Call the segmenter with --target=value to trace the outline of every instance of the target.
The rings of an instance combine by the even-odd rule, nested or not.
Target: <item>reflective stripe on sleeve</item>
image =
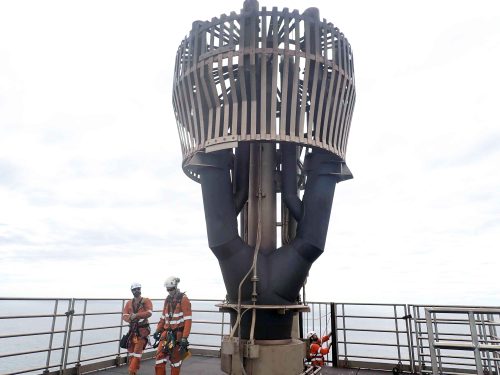
[[[154,363],[158,365],[159,364],[165,363],[166,361],[166,359],[160,359],[162,360],[158,360]]]
[[[192,316],[186,316],[185,315],[184,320],[191,320],[192,318]]]
[[[142,354],[136,353],[131,353],[131,356],[138,358],[141,358],[142,356]]]

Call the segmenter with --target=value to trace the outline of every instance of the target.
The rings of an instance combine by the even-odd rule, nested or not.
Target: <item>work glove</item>
[[[162,332],[158,331],[154,333],[153,337],[156,341],[160,339],[161,335],[161,333]]]
[[[138,314],[132,313],[130,316],[130,320],[132,321],[136,319],[137,315]]]
[[[179,344],[181,348],[182,349],[187,350],[187,348],[189,344],[189,343],[186,337],[182,337],[179,343]]]

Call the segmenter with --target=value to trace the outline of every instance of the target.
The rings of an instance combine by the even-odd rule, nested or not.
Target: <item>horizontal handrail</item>
[[[336,363],[344,358],[366,360],[384,368],[401,362],[414,372],[428,373],[424,366],[430,367],[429,336],[425,328],[426,320],[423,316],[423,309],[430,309],[434,323],[445,330],[439,331],[433,346],[441,350],[440,363],[447,373],[469,372],[475,365],[475,356],[467,356],[465,350],[478,349],[483,355],[484,364],[499,365],[500,358],[486,357],[488,350],[500,351],[500,341],[495,328],[500,325],[500,307],[459,307],[392,304],[309,302],[310,312],[303,313],[302,338],[310,329],[322,333],[335,331],[334,345],[325,363]],[[2,333],[0,340],[5,339],[51,336],[59,345],[52,347],[30,349],[22,346],[22,352],[0,354],[0,359],[6,360],[31,354],[52,354],[50,363],[40,363],[39,367],[32,367],[8,373],[0,371],[0,375],[14,375],[48,369],[58,369],[79,364],[111,363],[118,358],[126,358],[127,352],[118,348],[118,337],[130,326],[121,320],[122,306],[129,299],[78,299],[0,298],[0,303],[7,301],[38,301],[50,308],[50,304],[58,306],[56,313],[16,314],[0,316],[3,322],[10,320],[19,322],[10,329],[19,327],[19,333]],[[231,324],[228,318],[223,318],[224,312],[207,308],[210,303],[221,303],[221,300],[190,299],[199,304],[199,309],[193,307],[193,325],[191,347],[217,352],[222,338]],[[468,327],[469,320],[458,315],[473,312],[478,327],[477,346],[471,345],[472,335],[469,331],[460,332],[464,327]],[[42,326],[36,323],[32,326],[44,329],[38,332],[26,332],[22,320],[33,319],[43,322]],[[83,303],[95,304],[90,312],[82,311]],[[460,349],[464,352],[463,356],[446,351]],[[72,353],[59,361],[61,351]],[[147,348],[144,352],[154,356],[155,349]],[[150,320],[152,331],[159,320]],[[42,328],[51,321],[53,330]],[[69,335],[68,339],[59,344],[63,335]],[[117,305],[116,312],[113,305],[102,304],[100,301]],[[156,305],[157,301],[163,303],[164,299],[152,299]],[[438,315],[455,313],[456,317]],[[71,318],[73,323],[61,328]],[[107,335],[104,330],[114,330]],[[163,311],[154,309],[154,314]],[[104,308],[100,313],[96,308]],[[35,363],[26,363],[27,367]],[[82,349],[93,347],[88,351]]]

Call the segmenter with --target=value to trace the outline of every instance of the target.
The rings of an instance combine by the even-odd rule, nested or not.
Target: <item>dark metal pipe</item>
[[[282,157],[282,198],[290,212],[296,221],[300,222],[303,212],[302,203],[297,194],[297,146],[294,144],[282,142],[280,145]]]
[[[248,271],[253,259],[253,249],[243,242],[237,231],[237,216],[233,196],[230,175],[230,163],[232,155],[230,151],[225,150],[209,153],[197,153],[196,165],[199,170],[207,229],[207,235],[210,248],[219,262],[230,302],[236,303],[238,296],[238,286],[241,280]],[[246,296],[251,294],[251,282],[244,282],[242,289],[242,295]]]
[[[307,175],[307,182],[302,203],[304,212],[301,220],[299,221],[297,231],[297,237],[302,239],[322,252],[325,245],[334,193],[336,184],[338,182],[341,171],[342,162],[335,160],[332,155],[324,151],[319,150],[315,150],[306,156],[305,164],[305,168]]]
[[[335,173],[338,162],[329,154],[314,151],[308,158],[308,180],[305,188],[303,217],[298,226],[296,238],[289,244],[267,254],[260,254],[256,261],[259,281],[257,289],[258,295],[257,304],[268,305],[281,305],[294,304],[313,262],[320,256],[324,249],[335,185],[339,176]],[[199,154],[196,164],[200,174],[207,227],[209,245],[219,262],[228,294],[229,302],[236,303],[238,299],[238,285],[252,265],[254,249],[246,244],[237,233],[237,218],[230,177],[230,165],[231,151],[218,151],[207,154]],[[255,339],[281,339],[290,338],[293,314],[280,315],[275,312],[258,311],[255,335]],[[241,300],[242,304],[250,304],[252,295],[252,283],[248,280],[242,285]],[[249,338],[250,314],[246,314],[241,323],[241,338]],[[237,319],[234,313],[233,320]]]
[[[249,187],[249,166],[250,144],[247,142],[242,142],[236,149],[236,165],[234,173],[235,188],[234,197],[236,212],[238,215],[244,206],[248,199]]]

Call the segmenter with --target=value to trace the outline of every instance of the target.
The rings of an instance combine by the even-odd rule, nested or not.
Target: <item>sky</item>
[[[225,290],[217,261],[208,247],[200,186],[184,175],[181,167],[182,157],[171,100],[173,69],[177,48],[195,20],[204,20],[241,9],[243,2],[213,1],[26,1],[0,1],[0,297],[128,297],[131,281],[143,283],[143,295],[161,299],[166,294],[162,284],[168,275],[180,276],[180,287],[192,298],[224,298]],[[355,179],[337,185],[325,252],[312,266],[306,286],[306,298],[312,301],[500,305],[499,259],[500,239],[500,69],[500,5],[499,1],[276,1],[260,1],[261,6],[303,10],[312,6],[344,33],[353,47],[357,95],[346,159]]]

